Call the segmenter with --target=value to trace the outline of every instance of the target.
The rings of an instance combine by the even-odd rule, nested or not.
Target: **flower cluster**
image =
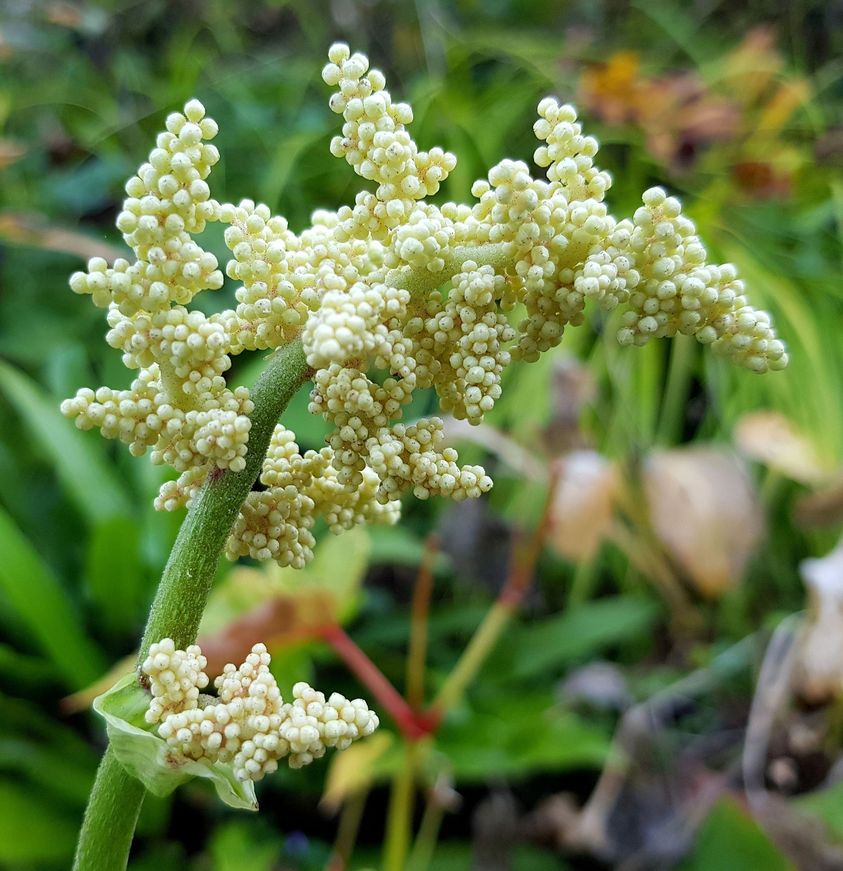
[[[678,201],[659,188],[648,190],[632,219],[616,220],[604,202],[612,178],[595,163],[598,142],[583,133],[574,108],[547,97],[539,102],[534,160],[545,176],[535,178],[526,162],[504,159],[473,184],[471,204],[429,202],[456,165],[456,157],[440,148],[420,149],[408,130],[413,110],[392,99],[381,71],[370,69],[367,58],[338,43],[331,47],[322,78],[334,91],[329,105],[344,121],[330,148],[375,188],[359,193],[353,206],[314,213],[311,226],[296,234],[263,203],[221,203],[212,198],[206,179],[219,154],[210,141],[218,129],[195,99],[170,117],[147,161],[125,187],[128,196],[117,222],[136,262],[93,260],[70,280],[72,288],[108,310],[108,341],[139,374],[129,390],[83,389],[62,408],[80,426],[126,442],[135,455],[151,449],[153,462],[171,464],[182,477],[163,486],[155,505],[166,511],[188,504],[213,470],[242,471],[248,446],[252,403],[246,389],[229,390],[224,377],[234,353],[273,350],[299,340],[315,373],[309,409],[332,424],[325,449],[301,455],[291,432],[279,425],[259,480],[265,488],[252,493],[242,508],[226,550],[232,559],[244,554],[300,567],[311,557],[313,519],[323,515],[336,533],[357,523],[394,521],[402,492],[470,499],[487,491],[493,483],[480,466],[461,466],[438,417],[404,422],[401,416],[417,390],[434,389],[443,412],[479,424],[501,396],[502,373],[513,359],[529,363],[559,343],[566,327],[583,323],[589,301],[609,313],[616,308],[620,343],[641,346],[652,338],[687,334],[754,373],[784,368],[788,358],[767,314],[750,307],[733,265],[713,265]],[[231,257],[224,270],[235,283],[236,306],[210,317],[185,307],[197,292],[223,285],[216,260],[192,239],[210,222],[221,222]]]
[[[207,178],[220,153],[208,141],[217,134],[217,126],[197,100],[190,100],[183,113],[171,113],[147,161],[126,184],[127,197],[116,223],[137,258],[134,264],[120,258],[110,268],[102,258],[92,258],[86,272],[76,272],[69,281],[75,293],[90,294],[96,306],[108,308],[108,343],[122,352],[125,365],[141,372],[128,390],[83,389],[62,404],[62,411],[82,429],[99,428],[104,437],[124,440],[136,456],[151,448],[153,462],[166,463],[181,471],[197,467],[243,470],[252,409],[247,390],[229,391],[222,375],[230,366],[227,331],[198,312],[184,308],[200,290],[221,288],[224,280],[214,256],[200,247],[191,236],[202,232],[208,221],[218,220],[219,205],[211,199]]]
[[[314,540],[310,530],[318,516],[325,517],[332,531],[337,533],[363,523],[392,524],[398,519],[400,505],[394,500],[378,501],[377,479],[371,469],[356,488],[350,489],[340,484],[333,460],[333,451],[329,446],[318,452],[311,450],[302,455],[291,431],[279,424],[275,429],[260,475],[260,481],[267,489],[249,493],[227,543],[226,553],[232,560],[242,555],[259,559],[274,559],[283,566],[303,567],[312,557]]]
[[[290,768],[300,768],[323,756],[328,748],[346,749],[353,741],[372,734],[379,725],[378,717],[362,699],[349,700],[337,692],[327,697],[301,681],[293,687],[293,701],[285,702],[269,669],[270,657],[264,644],[256,644],[241,665],[227,664],[214,682],[217,697],[200,694],[209,682],[204,670],[207,662],[196,644],[180,652],[170,638],[152,645],[141,670],[149,678],[152,698],[145,716],[176,754],[188,759],[232,763],[237,779],[256,781],[277,770],[279,760],[286,759]]]
[[[393,103],[382,73],[376,70],[369,71],[369,61],[362,53],[351,54],[347,45],[339,43],[332,46],[329,52],[329,62],[322,71],[323,81],[338,88],[330,101],[331,110],[344,116],[342,136],[335,136],[331,143],[331,153],[346,160],[357,174],[378,184],[375,194],[364,192],[358,195],[354,209],[345,206],[339,212],[341,238],[371,238],[388,241],[390,231],[407,222],[415,202],[435,193],[456,165],[456,156],[435,147],[428,152],[420,151],[405,127],[414,119],[411,107],[404,103]]]
[[[628,244],[642,277],[630,297],[630,309],[624,313],[618,337],[621,343],[643,345],[652,337],[672,336],[679,332],[691,335],[743,366],[757,372],[783,368],[787,361],[783,343],[776,338],[768,315],[750,307],[744,294],[744,287],[731,264],[716,266],[706,265],[706,250],[696,234],[693,223],[681,215],[680,203],[658,187],[645,192],[643,206],[636,211]]]

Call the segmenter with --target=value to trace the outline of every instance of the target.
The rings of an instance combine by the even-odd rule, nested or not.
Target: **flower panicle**
[[[61,408],[82,429],[95,428],[181,473],[162,487],[155,507],[168,511],[189,505],[212,472],[244,470],[253,405],[247,388],[228,388],[225,377],[234,355],[247,351],[272,351],[299,339],[315,376],[308,409],[332,425],[323,450],[299,453],[294,434],[280,424],[261,474],[262,489],[249,495],[225,548],[229,557],[250,556],[300,568],[312,557],[314,520],[323,516],[334,533],[361,523],[394,523],[402,495],[477,498],[493,485],[480,466],[461,465],[438,416],[405,423],[401,417],[417,390],[433,389],[443,412],[478,425],[501,398],[504,371],[513,361],[532,362],[558,345],[567,327],[584,323],[587,304],[618,313],[618,342],[641,347],[653,339],[686,334],[741,367],[758,373],[785,368],[788,356],[768,314],[752,307],[734,265],[709,263],[706,249],[677,199],[658,187],[648,189],[632,218],[616,219],[604,201],[613,179],[597,164],[598,142],[584,133],[575,109],[548,96],[537,105],[535,164],[544,174],[535,174],[526,162],[504,158],[473,184],[471,203],[430,203],[457,164],[455,156],[438,146],[424,151],[411,136],[412,108],[391,98],[384,75],[342,42],[331,46],[321,77],[333,91],[329,105],[343,122],[329,149],[371,185],[349,206],[313,212],[311,226],[298,233],[260,201],[220,202],[212,198],[209,178],[220,154],[212,142],[218,128],[197,99],[169,117],[148,158],[126,185],[127,197],[116,222],[135,260],[94,260],[70,278],[71,288],[108,311],[108,342],[138,374],[128,390],[83,388]],[[236,306],[210,316],[188,306],[197,293],[222,287],[223,269],[194,238],[213,222],[222,224],[230,257],[223,272],[235,283]]]
[[[257,781],[277,770],[280,761],[285,760],[290,768],[300,768],[325,755],[327,748],[346,749],[355,741],[370,735],[378,728],[379,719],[363,699],[350,700],[338,693],[325,694],[300,681],[293,686],[291,701],[285,702],[269,669],[271,658],[264,643],[255,644],[241,665],[227,664],[214,682],[217,696],[201,693],[210,684],[205,669],[208,663],[197,644],[178,651],[172,639],[166,638],[153,644],[141,668],[149,680],[152,697],[145,717],[177,757],[213,764],[217,762],[231,763],[238,781]]]

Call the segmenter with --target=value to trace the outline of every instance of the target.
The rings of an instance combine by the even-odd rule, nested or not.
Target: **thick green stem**
[[[238,473],[224,472],[210,476],[182,525],[158,587],[140,648],[139,662],[143,661],[151,644],[165,637],[171,637],[179,648],[194,642],[221,553],[241,506],[257,477],[273,431],[281,412],[310,374],[299,339],[273,354],[252,391],[254,406],[245,471]]]
[[[149,616],[140,649],[139,661],[143,661],[152,643],[166,637],[171,637],[179,648],[194,642],[221,553],[239,510],[257,476],[278,418],[292,397],[310,375],[299,339],[273,354],[252,391],[254,407],[245,470],[239,473],[225,472],[212,473],[185,518],[162,576]],[[106,751],[98,772],[81,830],[74,867],[78,871],[114,871],[125,867],[144,790],[139,782],[127,774],[110,751]]]
[[[126,867],[136,824],[145,792],[144,785],[125,770],[110,748],[107,748],[100,764],[85,814],[73,867],[79,871],[91,869],[121,869]]]
[[[179,648],[191,644],[195,640],[221,552],[243,502],[259,472],[274,427],[285,406],[310,374],[300,339],[274,353],[252,392],[254,404],[246,469],[241,473],[224,472],[211,474],[184,521],[159,584],[140,647],[139,662],[144,660],[152,643],[170,636]],[[83,822],[74,865],[75,871],[109,871],[125,868],[144,791],[141,785],[126,773],[109,750],[102,760]],[[502,243],[480,246],[459,246],[449,257],[442,272],[435,275],[424,270],[394,270],[388,279],[393,286],[408,288],[415,296],[429,293],[459,270],[466,259],[500,270],[511,264],[511,246]],[[406,818],[404,803],[412,797],[412,775],[403,776],[397,796],[401,819]],[[400,825],[390,855],[403,856],[406,852],[406,839]]]
[[[510,243],[488,243],[480,246],[464,245],[456,246],[445,258],[444,266],[440,271],[436,272],[406,266],[392,270],[387,274],[386,282],[389,286],[408,290],[414,298],[423,298],[459,272],[466,261],[472,261],[479,266],[492,266],[496,272],[501,272],[507,268],[512,267],[514,258],[513,247]]]

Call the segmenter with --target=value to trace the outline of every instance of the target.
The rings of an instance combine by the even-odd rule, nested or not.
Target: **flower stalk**
[[[460,465],[438,416],[403,424],[402,411],[417,390],[435,389],[444,412],[478,424],[501,396],[503,370],[515,359],[530,363],[560,343],[565,327],[584,322],[586,302],[608,311],[624,305],[618,341],[641,347],[653,338],[688,335],[754,372],[782,369],[788,358],[767,314],[751,308],[732,264],[708,265],[705,249],[677,200],[658,187],[647,191],[632,219],[616,220],[603,202],[612,178],[594,163],[598,144],[583,133],[574,109],[549,97],[539,102],[534,160],[547,177],[537,179],[523,161],[502,160],[472,186],[473,205],[427,203],[456,166],[456,157],[440,148],[421,150],[406,128],[413,116],[410,105],[393,101],[381,72],[343,43],[332,46],[321,78],[335,91],[328,106],[345,121],[330,150],[377,187],[335,212],[316,211],[311,226],[297,235],[268,206],[246,199],[238,205],[216,201],[206,180],[221,155],[211,141],[219,130],[197,99],[170,115],[147,160],[126,184],[127,197],[116,222],[136,261],[93,259],[70,279],[71,288],[108,312],[108,342],[138,374],[128,390],[82,388],[61,407],[80,429],[96,429],[182,474],[163,486],[155,503],[159,511],[189,507],[154,600],[139,651],[142,664],[153,643],[170,638],[178,649],[194,643],[221,552],[302,568],[313,555],[313,525],[322,516],[335,534],[362,523],[396,523],[402,492],[419,497],[477,498],[493,486],[482,466]],[[516,557],[509,582],[431,707],[421,712],[430,576],[423,575],[416,602],[407,697],[403,697],[341,629],[333,625],[321,633],[393,717],[407,742],[407,764],[396,781],[387,850],[389,868],[404,867],[420,738],[435,731],[448,708],[458,702],[523,598],[532,576],[548,518]],[[144,789],[106,751],[86,813],[74,868],[92,871],[125,867]],[[186,308],[196,294],[224,286],[217,259],[196,241],[208,223],[226,224],[227,275],[238,283],[236,308],[210,315]],[[313,377],[310,411],[333,424],[324,450],[300,452],[294,435],[277,420],[300,385]],[[232,354],[276,349],[252,392],[225,384]],[[507,314],[520,305],[526,316],[516,325]]]
[[[223,471],[209,477],[185,518],[164,571],[150,613],[140,649],[139,662],[143,662],[152,643],[165,637],[173,638],[177,645],[186,646],[194,642],[215,574],[220,554],[242,503],[251,490],[279,416],[298,389],[310,376],[300,342],[295,341],[273,353],[252,394],[255,403],[245,471],[239,472]],[[74,864],[75,871],[112,871],[126,866],[135,826],[145,792],[141,783],[126,772],[111,752],[107,750],[100,765],[81,829]]]

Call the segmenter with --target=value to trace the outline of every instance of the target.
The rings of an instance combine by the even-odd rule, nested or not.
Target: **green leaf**
[[[296,434],[296,440],[302,451],[309,449],[321,449],[325,444],[326,437],[330,431],[330,424],[320,415],[314,415],[309,410],[310,394],[312,387],[307,384],[293,396],[282,416],[282,423]]]
[[[186,849],[183,844],[172,842],[155,842],[140,855],[131,857],[128,866],[128,871],[161,871],[165,869],[190,868],[195,867],[189,861],[186,854]],[[147,807],[151,797],[147,796],[144,800],[141,812]]]
[[[743,807],[734,798],[723,798],[713,808],[700,828],[690,855],[680,866],[681,871],[745,871],[749,869],[763,869],[767,871],[789,871],[794,867],[776,848]]]
[[[0,864],[7,868],[34,867],[35,863],[56,862],[70,857],[76,840],[78,822],[73,815],[62,813],[35,793],[10,780],[2,779],[0,785]]]
[[[813,814],[821,819],[835,837],[843,841],[843,781],[839,781],[830,787],[812,792],[796,799],[795,804],[800,808]]]
[[[328,619],[344,622],[351,618],[359,605],[361,584],[367,567],[370,548],[368,528],[356,527],[339,536],[327,535],[318,543],[313,561],[302,569],[282,568],[272,561],[256,569],[239,566],[229,570],[226,576],[212,591],[202,619],[200,637],[211,635],[227,627],[235,620],[274,599],[285,599],[297,607],[293,619],[298,628],[323,624]],[[271,626],[270,630],[292,629],[292,624]]]
[[[524,871],[563,871],[572,867],[568,864],[553,851],[530,844],[521,844],[515,843],[503,867],[509,867]],[[476,847],[469,843],[462,843],[450,840],[444,840],[436,846],[430,866],[438,871],[463,871],[467,868],[478,867],[476,863]],[[371,867],[376,867],[374,862]]]
[[[337,622],[345,622],[352,617],[359,603],[360,588],[368,566],[371,546],[368,528],[358,526],[337,536],[331,535],[323,538],[316,550],[312,563],[303,571],[288,569],[285,574],[293,589],[313,587],[328,590],[333,598]]]
[[[451,641],[455,638],[463,641],[471,635],[482,621],[488,611],[488,605],[480,604],[449,604],[440,607],[430,615],[428,626],[428,635],[431,658],[443,653],[447,656]],[[379,645],[404,646],[410,630],[410,614],[392,611],[377,613],[377,618],[369,620],[355,629],[355,640],[365,648]]]
[[[425,557],[425,544],[423,539],[405,526],[398,525],[394,526],[373,526],[368,528],[371,541],[371,551],[370,564],[378,564],[417,567]],[[437,552],[433,568],[435,573],[446,571],[451,563],[446,553]]]
[[[213,871],[240,871],[244,869],[251,871],[269,871],[276,867],[281,853],[281,844],[276,833],[266,833],[263,838],[258,838],[254,826],[237,820],[218,827],[212,838],[210,847],[213,863]]]
[[[40,657],[26,655],[16,650],[8,644],[0,643],[0,676],[9,681],[14,680],[16,687],[21,688],[33,684],[43,684],[55,681],[56,675],[53,665]]]
[[[512,658],[512,672],[514,677],[521,679],[561,668],[576,660],[588,657],[600,650],[631,638],[640,637],[654,622],[658,614],[658,604],[652,600],[630,596],[622,596],[592,602],[573,608],[554,618],[522,627],[507,646],[508,656]]]
[[[132,506],[128,495],[108,464],[101,446],[92,435],[81,432],[68,420],[62,416],[55,401],[42,392],[34,382],[14,367],[0,361],[0,387],[23,419],[34,437],[51,458],[57,475],[78,508],[93,522],[117,515],[132,516]]]
[[[303,680],[310,683],[314,682],[313,653],[319,646],[319,642],[310,641],[298,644],[294,644],[272,651],[271,672],[280,687],[292,687],[299,681]]]
[[[289,181],[294,178],[299,159],[313,149],[325,134],[324,128],[320,123],[308,130],[291,131],[276,144],[272,160],[269,164],[262,180],[261,187],[267,202],[283,202]]]
[[[106,720],[109,739],[116,757],[129,773],[138,778],[150,792],[157,796],[165,796],[194,776],[211,780],[220,799],[231,807],[256,811],[258,807],[252,781],[241,782],[237,780],[231,765],[218,762],[211,764],[195,760],[176,758],[164,740],[149,730],[149,726],[143,718],[151,697],[137,684],[134,673],[124,677],[108,691],[93,701],[93,709]]]
[[[308,408],[312,386],[306,383],[292,398],[283,412],[281,419],[284,426],[295,433],[297,442],[301,450],[312,449],[321,449],[325,443],[325,438],[330,431],[330,426],[321,415],[310,414]],[[266,358],[262,355],[258,355],[253,359],[240,365],[235,371],[229,382],[230,387],[243,386],[252,387],[266,365]]]
[[[54,711],[47,713],[38,706],[30,702],[0,694],[0,705],[4,713],[0,725],[0,770],[5,775],[13,776],[16,783],[37,789],[42,801],[51,805],[56,803],[81,812],[89,796],[100,755],[74,730],[55,717]],[[58,770],[62,776],[55,776]]]
[[[58,744],[52,746],[41,740],[36,741],[27,735],[18,734],[10,737],[0,736],[0,768],[5,772],[14,772],[19,776],[36,785],[52,799],[51,804],[58,802],[81,810],[89,797],[96,770],[96,760],[86,754],[81,757],[67,754],[65,747]],[[55,777],[57,771],[61,771],[61,777]]]
[[[48,566],[42,561],[35,548],[20,531],[9,516],[0,507],[0,588],[25,629],[39,647],[54,663],[68,686],[74,689],[80,689],[92,681],[104,670],[105,662],[99,650],[89,639],[69,596]]]
[[[137,523],[128,517],[114,516],[94,525],[88,547],[86,571],[87,592],[111,632],[125,632],[136,628],[147,596],[147,592],[140,556],[140,536]]]
[[[525,777],[532,773],[601,766],[605,761],[609,748],[609,738],[605,731],[585,723],[572,713],[559,710],[548,693],[521,694],[501,700],[495,708],[484,706],[461,718],[455,716],[447,720],[437,738],[437,746],[447,757],[457,779],[464,782],[486,782],[490,776]]]

